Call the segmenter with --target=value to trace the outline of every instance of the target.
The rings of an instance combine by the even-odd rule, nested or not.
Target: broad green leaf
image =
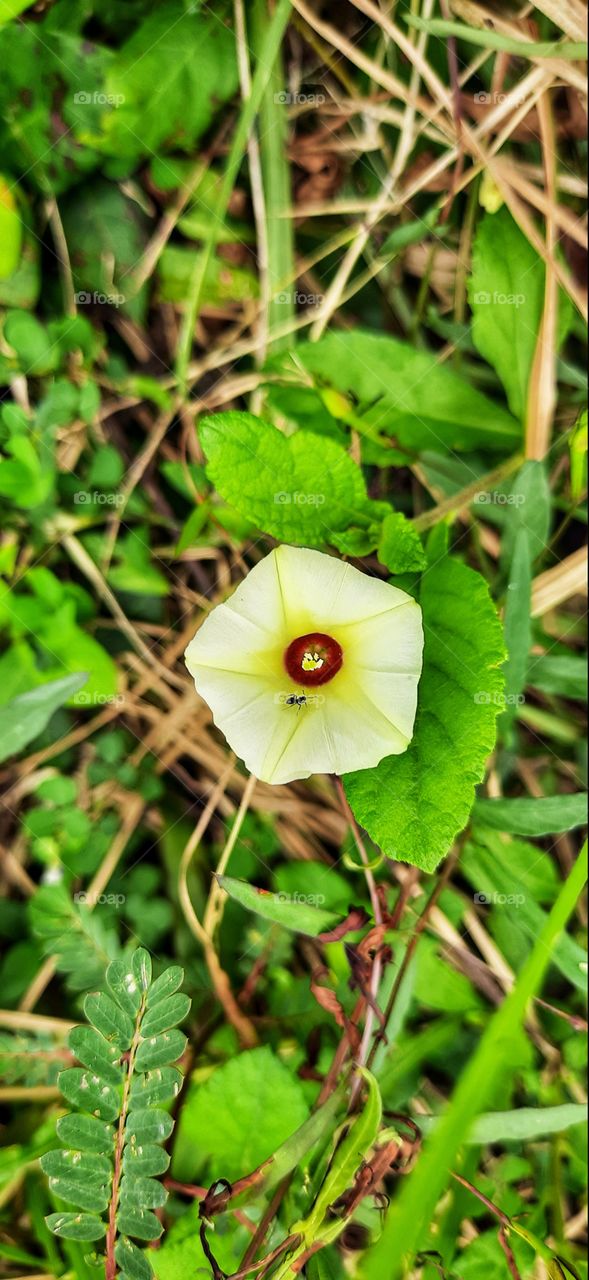
[[[174,1062],[183,1055],[187,1042],[187,1038],[181,1031],[173,1029],[158,1035],[152,1035],[148,1038],[141,1041],[136,1054],[135,1065],[137,1071],[145,1071],[154,1069]]]
[[[188,1014],[191,1002],[189,997],[179,992],[153,1008],[146,1011],[141,1023],[141,1033],[143,1037],[151,1036],[167,1030],[182,1022]]]
[[[25,375],[38,376],[49,373],[59,366],[59,350],[44,325],[33,316],[21,310],[13,310],[8,312],[4,322],[4,339],[15,352],[19,368]]]
[[[116,1048],[108,1044],[104,1037],[92,1027],[79,1026],[72,1029],[68,1038],[68,1045],[78,1060],[92,1071],[100,1075],[105,1082],[115,1086],[122,1084],[123,1074],[121,1066],[119,1065],[120,1053]]]
[[[163,1066],[143,1074],[139,1073],[134,1076],[131,1086],[131,1106],[136,1107],[147,1107],[162,1103],[172,1099],[178,1095],[182,1081],[182,1074],[178,1069],[170,1066]]]
[[[180,0],[162,0],[139,25],[119,51],[107,76],[106,92],[120,100],[117,111],[106,117],[104,133],[98,145],[110,154],[127,162],[126,168],[134,167],[142,157],[180,149],[192,154],[195,143],[210,126],[215,114],[225,101],[230,100],[238,87],[234,37],[229,24],[213,13],[186,5]]]
[[[520,421],[524,417],[530,375],[542,316],[544,292],[544,265],[507,208],[503,207],[498,213],[485,214],[479,224],[473,246],[472,274],[469,281],[469,298],[473,316],[472,335],[478,351],[495,369],[504,385],[511,411]]]
[[[344,393],[352,393],[361,406],[357,413],[369,425],[390,436],[403,447],[414,450],[431,449],[446,451],[473,450],[480,447],[495,451],[508,451],[516,447],[521,437],[520,427],[511,415],[440,363],[437,355],[425,353],[395,338],[355,330],[328,334],[318,342],[298,345],[295,357],[282,357],[281,366],[292,376],[294,372],[300,380],[300,364],[314,376],[317,387],[330,386]]]
[[[174,1146],[173,1175],[184,1181],[205,1175],[209,1179],[224,1177],[233,1180],[249,1172],[272,1155],[308,1118],[308,1110],[301,1083],[268,1046],[238,1054],[213,1072],[204,1084],[192,1083],[186,1100],[180,1112]]]
[[[159,1176],[167,1171],[170,1161],[170,1157],[166,1151],[151,1141],[140,1146],[135,1142],[125,1144],[123,1155],[123,1169],[135,1175],[140,1174],[146,1176]]]
[[[145,1108],[131,1111],[127,1121],[125,1133],[126,1141],[139,1146],[166,1141],[173,1131],[174,1123],[172,1118],[167,1112],[157,1108]]]
[[[549,963],[555,941],[565,927],[586,881],[586,846],[583,854],[565,883],[527,962],[517,978],[515,985],[488,1024],[458,1082],[447,1110],[426,1145],[410,1178],[406,1179],[390,1211],[378,1242],[370,1248],[364,1258],[363,1267],[366,1280],[399,1280],[406,1271],[432,1221],[436,1206],[445,1190],[462,1143],[466,1140],[476,1118],[489,1104],[499,1086],[512,1072],[512,1051],[515,1038],[520,1034],[531,998],[538,993]]]
[[[587,800],[583,792],[540,798],[524,797],[509,799],[478,799],[475,806],[475,817],[488,827],[525,836],[540,836],[565,832],[587,824]]]
[[[87,996],[84,1002],[84,1012],[88,1020],[110,1044],[123,1051],[130,1047],[134,1032],[134,1026],[131,1020],[107,994],[101,992]]]
[[[382,524],[378,546],[378,558],[393,574],[420,571],[426,567],[426,555],[419,535],[409,520],[401,513],[393,512],[385,517]]]
[[[301,899],[304,895],[298,897],[282,892],[271,892],[252,885],[245,881],[225,876],[218,876],[218,883],[231,897],[246,909],[289,930],[314,937],[333,928],[342,917],[332,911],[324,910]]]
[[[207,474],[220,494],[260,529],[286,542],[320,547],[329,542],[331,531],[344,529],[369,507],[362,473],[343,448],[333,441],[306,431],[287,437],[270,424],[244,412],[229,412],[202,419],[198,428],[200,441],[208,460]]]
[[[114,1088],[107,1084],[98,1076],[86,1069],[76,1068],[68,1068],[60,1073],[58,1079],[59,1087],[67,1101],[103,1121],[109,1122],[118,1118],[120,1107],[120,1093]]]
[[[130,1206],[120,1209],[117,1215],[117,1225],[120,1232],[141,1240],[150,1241],[159,1239],[163,1232],[163,1226],[151,1210]]]
[[[179,966],[171,966],[162,973],[152,984],[147,994],[147,1009],[152,1010],[155,1006],[175,993],[182,984],[184,977],[184,970]]]
[[[45,1221],[49,1229],[56,1235],[67,1240],[94,1241],[101,1239],[106,1234],[106,1224],[94,1215],[82,1213],[54,1213],[46,1216]]]
[[[87,681],[88,677],[84,671],[49,682],[18,696],[0,708],[0,760],[19,752],[42,733],[55,711],[77,693]]]
[[[92,1116],[71,1114],[60,1117],[57,1121],[57,1135],[61,1141],[84,1152],[97,1153],[112,1153],[114,1144],[114,1130],[111,1126]]]
[[[142,1252],[129,1240],[125,1238],[120,1238],[115,1248],[115,1258],[123,1274],[130,1280],[153,1280],[153,1273],[150,1265]]]
[[[499,669],[504,653],[500,624],[483,578],[456,559],[446,558],[423,575],[420,597],[425,629],[424,667],[418,690],[418,710],[413,741],[404,755],[387,757],[376,768],[345,776],[346,791],[355,816],[386,855],[433,871],[467,821],[474,799],[474,789],[483,777],[486,760],[495,743],[495,720],[500,709],[503,677]]]

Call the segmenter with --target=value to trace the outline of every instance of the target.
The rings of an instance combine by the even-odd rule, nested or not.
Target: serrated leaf
[[[116,1087],[122,1084],[123,1078],[123,1071],[118,1062],[120,1055],[118,1050],[107,1043],[102,1035],[92,1027],[77,1026],[73,1028],[68,1037],[68,1044],[77,1059],[85,1066],[98,1075],[106,1082]]]
[[[142,1041],[138,1048],[135,1059],[135,1066],[137,1071],[145,1071],[154,1069],[174,1062],[183,1055],[187,1042],[187,1037],[181,1032],[174,1029],[159,1035],[152,1036]]]
[[[58,1079],[59,1088],[68,1102],[90,1113],[99,1119],[107,1122],[118,1118],[120,1107],[120,1093],[94,1073],[87,1069],[71,1068],[60,1072]]]
[[[106,993],[96,993],[86,997],[84,1004],[84,1012],[88,1020],[104,1037],[106,1041],[114,1045],[122,1051],[126,1050],[130,1047],[134,1033],[134,1025],[132,1021]]]
[[[419,687],[417,720],[413,740],[404,755],[386,758],[374,769],[346,775],[346,791],[355,816],[386,855],[433,871],[467,821],[474,799],[474,788],[482,779],[486,760],[494,745],[504,677],[498,668],[505,657],[500,623],[483,577],[455,559],[447,558],[424,574],[420,594],[425,633],[424,668]]]
[[[174,1127],[174,1121],[168,1113],[160,1109],[154,1108],[146,1108],[132,1111],[128,1118],[125,1131],[126,1140],[136,1146],[166,1141]]]
[[[469,300],[473,314],[472,337],[478,351],[495,369],[504,385],[511,412],[521,420],[524,414],[529,381],[542,315],[544,291],[544,268],[543,263],[507,208],[503,207],[498,213],[485,215],[479,224],[473,245],[472,274],[469,281]]]
[[[165,1066],[145,1073],[135,1075],[132,1081],[130,1099],[131,1106],[143,1108],[165,1102],[177,1096],[180,1090],[182,1081],[182,1074],[176,1067]]]
[[[153,1178],[131,1174],[127,1174],[121,1179],[120,1196],[120,1206],[121,1210],[140,1208],[153,1209],[162,1207],[165,1203],[167,1198],[167,1191],[160,1183]]]
[[[48,1152],[41,1157],[40,1163],[44,1173],[49,1177],[58,1178],[63,1175],[78,1174],[89,1182],[104,1186],[112,1176],[112,1163],[105,1155],[86,1153],[78,1151],[59,1149]]]
[[[245,881],[225,876],[217,876],[218,883],[231,897],[246,909],[287,929],[309,936],[314,937],[333,928],[342,917],[332,911],[327,911],[305,902],[291,900],[291,895],[280,892],[276,893],[261,889]]]
[[[60,1117],[57,1121],[56,1129],[59,1139],[77,1149],[86,1152],[112,1154],[114,1146],[115,1129],[92,1116],[71,1114]]]
[[[147,1009],[150,1010],[162,1001],[173,995],[179,989],[184,979],[184,970],[179,966],[171,966],[162,973],[152,984],[147,994]]]
[[[110,1191],[108,1186],[99,1187],[96,1183],[77,1176],[62,1176],[58,1177],[49,1177],[49,1188],[60,1199],[85,1211],[100,1213],[106,1209],[109,1201]]]
[[[122,1166],[124,1170],[136,1175],[151,1176],[156,1177],[166,1172],[170,1162],[170,1156],[164,1149],[152,1143],[147,1142],[139,1147],[134,1140],[127,1143],[124,1149]]]
[[[138,948],[134,953],[132,959],[132,965],[133,973],[142,992],[147,992],[150,986],[152,978],[152,967],[151,958],[148,951],[144,948]]]
[[[129,1208],[117,1212],[117,1225],[120,1232],[141,1240],[151,1241],[159,1239],[163,1232],[163,1226],[149,1209]]]
[[[106,973],[106,981],[113,998],[126,1015],[134,1021],[141,1005],[142,991],[135,975],[124,961],[113,961],[108,967]]]
[[[383,519],[378,547],[378,558],[393,574],[420,571],[426,567],[427,559],[419,534],[411,523],[402,513],[392,512]]]
[[[106,1234],[106,1225],[95,1215],[81,1213],[77,1214],[71,1213],[54,1213],[46,1216],[45,1221],[49,1229],[56,1235],[65,1239],[92,1242],[100,1239]]]
[[[190,997],[181,993],[179,993],[158,1004],[152,1009],[147,1010],[141,1022],[141,1033],[144,1037],[168,1030],[184,1020],[190,1008],[191,1002]]]
[[[153,1273],[149,1263],[142,1252],[129,1239],[123,1238],[117,1242],[115,1249],[115,1258],[122,1272],[131,1280],[153,1280]]]
[[[360,515],[370,510],[362,473],[343,448],[331,439],[303,430],[288,438],[271,425],[247,413],[229,412],[203,418],[199,424],[199,438],[208,460],[207,473],[219,493],[245,517],[265,532],[292,544],[321,548],[328,542],[332,531],[345,529]]]

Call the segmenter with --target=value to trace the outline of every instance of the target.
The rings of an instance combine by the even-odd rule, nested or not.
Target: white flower
[[[205,620],[185,652],[186,663],[200,694],[212,709],[214,721],[250,772],[266,783],[285,783],[317,773],[342,773],[374,766],[386,755],[404,753],[412,737],[423,648],[421,609],[404,591],[361,572],[341,560],[316,551],[282,545],[256,565],[226,603],[217,606]]]

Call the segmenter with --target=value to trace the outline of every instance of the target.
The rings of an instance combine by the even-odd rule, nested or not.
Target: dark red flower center
[[[286,649],[284,655],[284,663],[289,676],[298,685],[311,687],[325,684],[333,678],[341,668],[343,661],[343,652],[339,643],[332,637],[323,633],[309,633],[293,640]]]

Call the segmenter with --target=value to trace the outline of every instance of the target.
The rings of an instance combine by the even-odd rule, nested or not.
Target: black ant
[[[296,706],[299,711],[303,706],[307,704],[307,695],[303,694],[298,695],[292,694],[286,698],[286,706]]]

